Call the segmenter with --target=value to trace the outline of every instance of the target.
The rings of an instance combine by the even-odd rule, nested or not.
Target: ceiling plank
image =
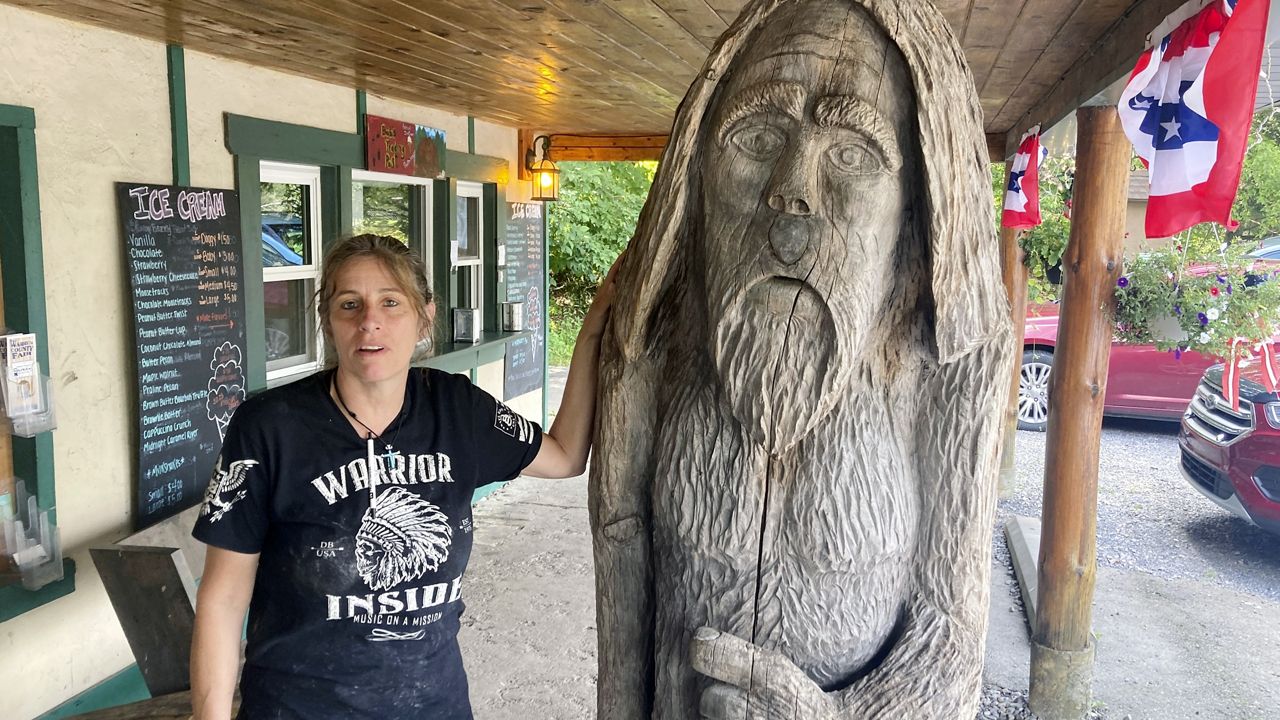
[[[1006,130],[1005,157],[1013,156],[1023,129],[1036,124],[1048,129],[1110,85],[1130,72],[1137,58],[1146,48],[1146,36],[1167,16],[1183,4],[1186,0],[1140,0],[1132,5],[1121,18],[1110,26],[1093,45],[1092,49],[1071,66],[1064,75]]]
[[[728,27],[726,21],[704,0],[653,0],[655,5],[660,8],[692,35],[700,39],[704,47],[709,50]]]

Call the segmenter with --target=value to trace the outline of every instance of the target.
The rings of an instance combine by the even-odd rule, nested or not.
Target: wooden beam
[[[1004,133],[987,133],[985,137],[987,144],[989,159],[990,163],[1003,163],[1010,159],[1012,155],[1006,155],[1006,149],[1005,145],[1006,137]]]
[[[1090,639],[1092,602],[1096,569],[1096,527],[1098,462],[1103,408],[1114,319],[1114,287],[1122,270],[1123,240],[1130,147],[1114,107],[1091,107],[1078,110],[1077,167],[1074,184],[1072,229],[1063,260],[1064,285],[1057,344],[1051,378],[1043,504],[1043,524],[1039,553],[1038,612],[1033,635],[1030,680],[1031,710],[1045,720],[1083,719],[1090,707],[1093,646]]]
[[[526,160],[527,154],[533,150],[533,143],[535,136],[534,130],[522,128],[517,130],[518,142],[517,155],[518,175],[518,179],[522,181],[526,181],[531,179],[531,175],[526,166]]]
[[[551,138],[551,147],[552,159],[556,161],[628,161],[659,160],[668,140],[668,135],[585,135],[553,134]]]
[[[1006,132],[1001,160],[1012,156],[1023,133],[1036,124],[1047,130],[1079,107],[1088,103],[1118,80],[1130,73],[1140,54],[1145,50],[1147,35],[1169,14],[1184,4],[1186,0],[1142,0],[1137,2],[1097,40],[1091,48]]]
[[[1001,226],[1000,231],[1000,244],[1002,280],[1008,297],[1013,334],[1010,350],[1014,358],[1012,374],[1004,419],[1004,439],[1002,445],[1002,457],[999,475],[999,492],[1001,497],[1010,497],[1014,491],[1016,478],[1015,449],[1018,420],[1019,397],[1027,299],[1028,271],[1026,265],[1026,256],[1019,243],[1019,231]],[[1007,184],[1012,163],[1005,163],[1005,176]]]

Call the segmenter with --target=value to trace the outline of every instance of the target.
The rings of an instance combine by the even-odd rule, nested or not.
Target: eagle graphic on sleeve
[[[213,475],[206,491],[202,515],[210,515],[210,522],[218,522],[235,504],[246,496],[247,491],[243,486],[249,468],[258,465],[258,461],[251,459],[232,461],[227,469],[223,470],[223,459],[220,455],[215,466]],[[228,500],[227,493],[235,493]]]

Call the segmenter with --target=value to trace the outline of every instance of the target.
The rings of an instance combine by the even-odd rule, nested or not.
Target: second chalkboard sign
[[[116,183],[116,187],[132,293],[139,394],[139,469],[136,526],[142,528],[164,519],[201,500],[229,421],[245,395],[244,353],[245,349],[243,275],[238,196],[231,190]]]
[[[545,335],[544,326],[546,262],[543,206],[539,203],[510,203],[506,235],[506,260],[505,275],[508,301],[521,302],[525,313],[523,328],[530,335],[509,341],[507,345],[504,401],[542,387],[545,361]]]

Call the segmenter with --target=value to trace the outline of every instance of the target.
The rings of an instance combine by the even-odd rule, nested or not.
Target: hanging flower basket
[[[1239,356],[1245,348],[1254,348],[1271,340],[1280,330],[1280,270],[1247,257],[1241,249],[1229,248],[1209,256],[1193,257],[1176,246],[1139,255],[1126,262],[1126,273],[1117,281],[1116,296],[1117,336],[1124,342],[1152,345],[1178,354],[1190,350],[1227,361]]]

